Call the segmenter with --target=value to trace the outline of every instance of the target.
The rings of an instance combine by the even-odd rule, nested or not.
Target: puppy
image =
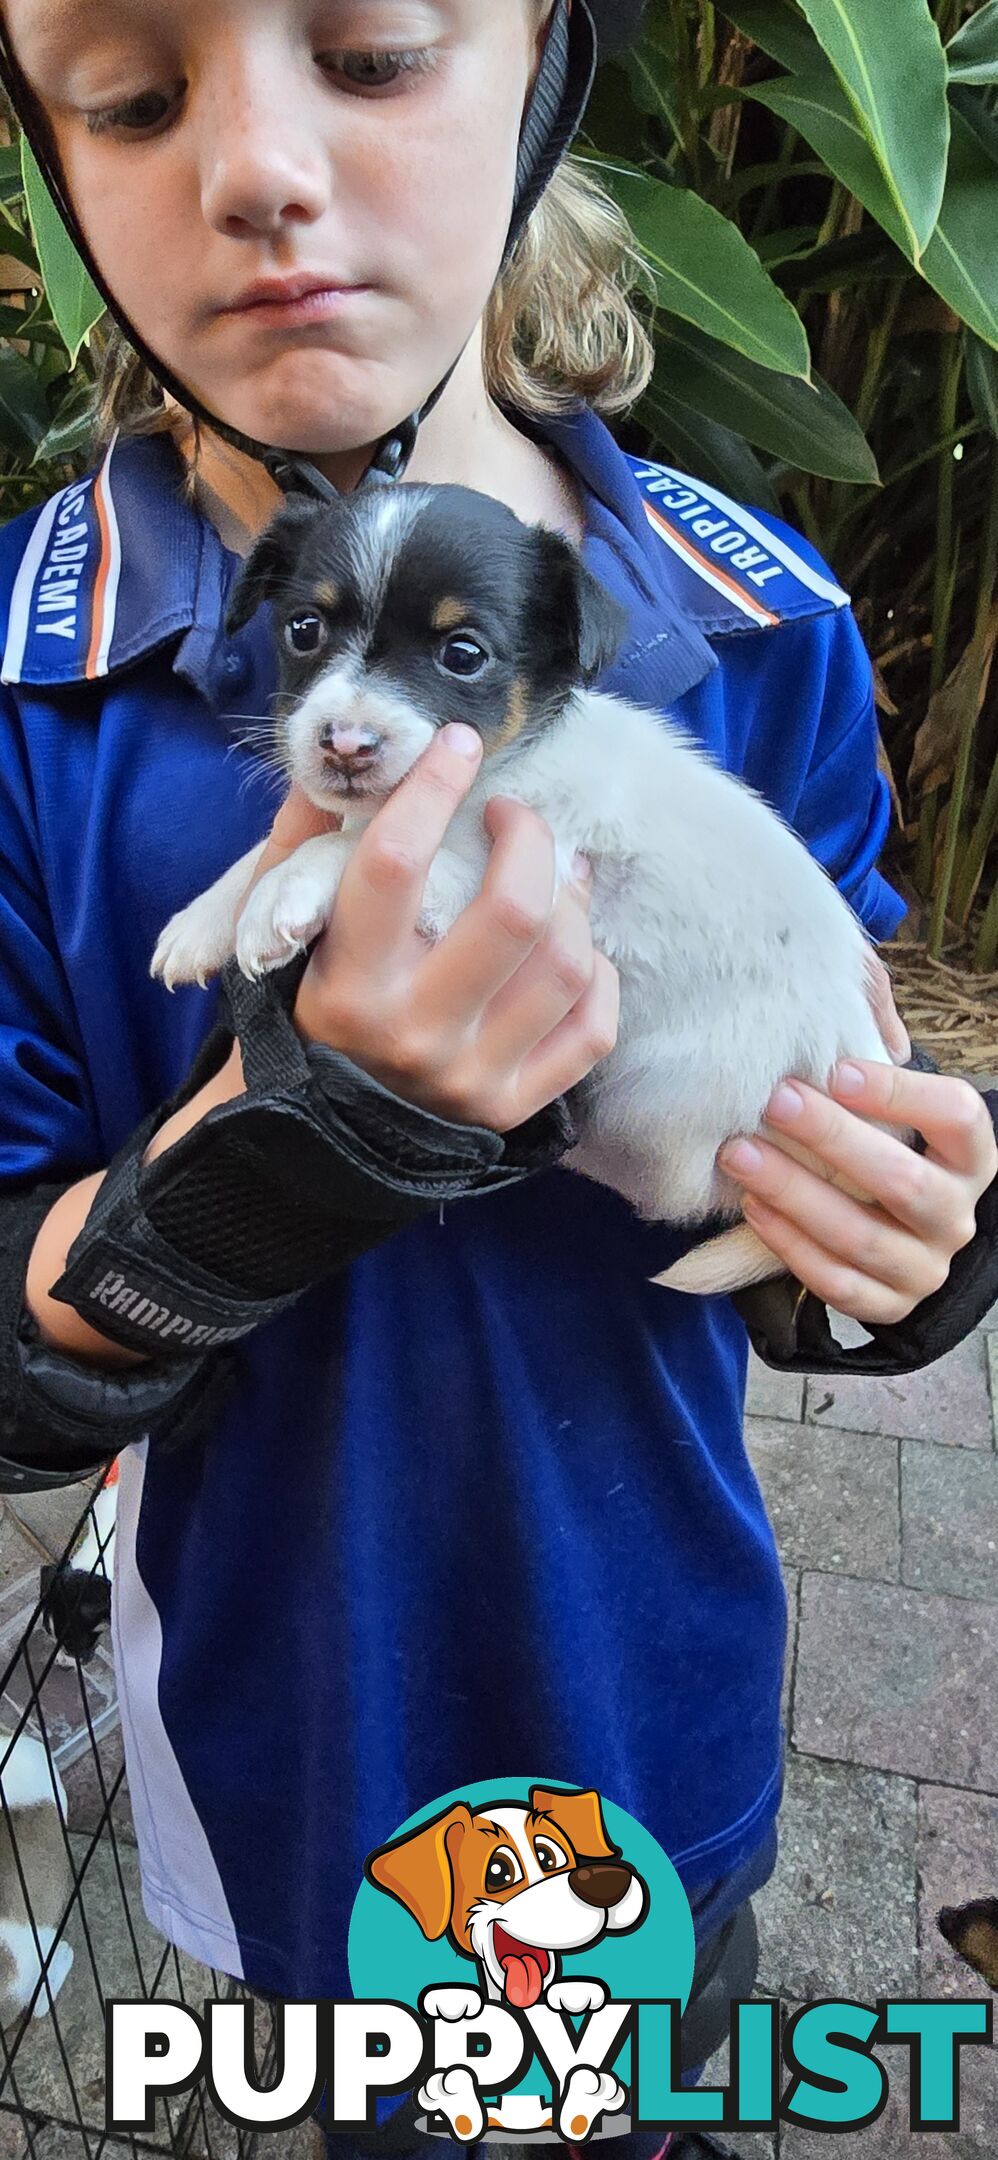
[[[6,2028],[21,2015],[33,1999],[32,2017],[46,2017],[73,1964],[73,1950],[64,1937],[57,1941],[72,1887],[66,1832],[67,1798],[59,1774],[42,1743],[22,1731],[15,1737],[0,1733],[0,2026]]]
[[[473,490],[408,484],[361,490],[326,507],[292,500],[261,536],[236,577],[225,625],[230,635],[269,600],[281,655],[275,756],[314,804],[342,816],[342,830],[311,838],[259,882],[235,919],[264,841],[165,925],[151,967],[167,986],[205,981],[234,954],[249,977],[281,965],[322,931],[358,836],[445,721],[469,722],[484,739],[485,759],[429,871],[419,929],[430,941],[442,937],[480,888],[490,851],[482,810],[492,794],[512,795],[541,813],[555,835],[557,887],[569,879],[576,849],[593,861],[592,941],[618,968],[621,995],[617,1045],[570,1096],[580,1138],[564,1163],[619,1191],[644,1219],[689,1225],[740,1214],[738,1187],[715,1165],[716,1151],[731,1134],[758,1130],[773,1086],[792,1073],[823,1089],[841,1055],[892,1062],[869,1005],[867,935],[827,874],[760,795],[728,774],[675,722],[593,687],[622,645],[628,618],[563,537]],[[672,1288],[716,1295],[785,1271],[744,1220],[655,1278]],[[824,1171],[800,1145],[773,1131],[780,1148]]]

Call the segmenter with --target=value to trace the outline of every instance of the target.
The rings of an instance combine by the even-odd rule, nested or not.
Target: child
[[[308,955],[220,1020],[212,993],[165,994],[147,966],[165,920],[267,831],[273,808],[239,779],[232,745],[269,710],[276,670],[266,621],[227,641],[220,626],[238,559],[281,501],[263,446],[351,488],[378,454],[414,479],[469,483],[568,533],[630,612],[630,640],[602,685],[679,715],[727,766],[766,792],[836,879],[874,938],[890,935],[904,910],[875,867],[888,813],[876,766],[870,671],[849,611],[807,544],[755,514],[787,603],[764,628],[664,546],[600,413],[624,410],[648,378],[648,341],[626,298],[635,265],[614,210],[577,169],[549,176],[582,112],[593,50],[583,0],[331,0],[313,15],[289,0],[124,0],[115,10],[3,0],[7,82],[75,232],[146,367],[123,355],[105,396],[101,462],[87,480],[4,533],[3,878],[3,1442],[11,1478],[54,1483],[122,1450],[115,1579],[115,1648],[146,1911],[171,1940],[264,1994],[348,1996],[347,1927],[366,1856],[417,1809],[492,1775],[592,1787],[637,1816],[673,1859],[695,1910],[702,1979],[775,1861],[786,1606],[775,1542],[741,1439],[747,1331],[730,1300],[682,1300],[648,1281],[683,1247],[681,1232],[640,1224],[619,1196],[563,1169],[562,1097],[613,1045],[618,984],[589,939],[585,879],[555,896],[549,829],[509,801],[489,811],[493,853],[483,894],[433,953],[413,934],[423,876],[475,771],[479,747],[441,735],[364,834],[327,931]],[[938,1075],[864,1067],[865,1093],[798,1091],[795,1129],[870,1196],[863,1205],[768,1150],[746,1179],[762,1234],[814,1295],[875,1324],[900,1323],[943,1284],[998,1163],[988,1115],[969,1086]],[[152,1343],[106,1288],[114,1250],[182,1341]],[[50,1297],[83,1226],[102,1270],[103,1328],[83,1268],[68,1302]],[[271,856],[311,829],[309,806],[293,798],[274,822]],[[924,1132],[922,1162],[848,1105]],[[177,1168],[153,1208],[123,1163]],[[513,206],[530,217],[497,286]],[[268,1097],[263,1040],[285,1061]],[[415,436],[403,426],[446,383]],[[187,414],[212,415],[197,452]]]

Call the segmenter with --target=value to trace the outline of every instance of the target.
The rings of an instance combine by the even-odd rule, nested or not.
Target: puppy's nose
[[[592,1864],[577,1866],[569,1872],[570,1886],[582,1900],[596,1907],[610,1908],[624,1896],[631,1879],[630,1867],[610,1862],[597,1862]]]
[[[318,742],[323,754],[336,764],[354,769],[371,764],[382,747],[383,738],[368,727],[327,721],[318,731]]]

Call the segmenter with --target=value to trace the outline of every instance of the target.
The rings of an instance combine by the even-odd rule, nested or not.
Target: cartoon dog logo
[[[442,1986],[427,1990],[421,2002],[426,2015],[457,2021],[479,2017],[485,2000],[527,2010],[539,2002],[576,2016],[603,2007],[608,1992],[599,1979],[558,1977],[561,1957],[593,1946],[608,1933],[632,1933],[644,1920],[650,1900],[645,1882],[608,1837],[596,1790],[561,1792],[533,1786],[529,1806],[508,1799],[472,1808],[463,1801],[369,1855],[364,1870],[369,1881],[405,1906],[429,1942],[447,1936],[455,1950],[477,1963],[478,1987]],[[587,2137],[598,2115],[622,2108],[627,2090],[613,2074],[580,2064],[569,2077],[559,2113],[559,2135],[577,2140]],[[417,2094],[422,2106],[445,2115],[452,2135],[464,2143],[482,2137],[487,2120],[471,2072],[463,2067],[433,2073]],[[539,2095],[507,2094],[486,2113],[489,2128],[521,2134],[553,2128],[553,2104]]]

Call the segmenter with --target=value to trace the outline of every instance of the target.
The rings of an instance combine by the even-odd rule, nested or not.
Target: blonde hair
[[[601,414],[619,414],[635,404],[650,379],[654,357],[652,341],[635,298],[641,293],[654,303],[654,277],[625,218],[598,179],[596,164],[571,156],[563,162],[531,216],[490,297],[484,316],[484,361],[487,388],[496,399],[527,415],[563,414],[584,403]],[[93,405],[93,450],[102,453],[117,428],[126,436],[166,431],[186,439],[190,436],[191,418],[169,398],[111,318],[94,335],[97,368]],[[192,492],[196,478],[198,431],[195,425],[194,451],[187,475]]]

